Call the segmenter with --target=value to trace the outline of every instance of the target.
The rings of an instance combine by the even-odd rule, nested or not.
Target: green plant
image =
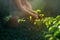
[[[45,15],[43,14],[39,14],[41,11],[42,10],[37,10],[34,12],[36,12],[40,15],[38,16],[41,17],[41,18],[34,20],[34,25],[38,25],[40,27],[37,29],[42,28],[44,29],[42,30],[38,30],[40,31],[36,33],[39,34],[39,32],[41,36],[41,31],[44,33],[42,34],[45,38],[47,40],[60,40],[60,15],[58,15],[54,18],[55,17],[45,17]],[[18,23],[22,23],[23,25],[23,21],[24,22],[28,22],[22,18],[23,19],[18,19],[17,21]],[[4,19],[8,21],[9,20],[9,16]],[[29,19],[32,20],[32,16],[30,16]],[[44,24],[44,28],[42,27]],[[46,27],[47,30],[45,30]],[[26,24],[27,23],[25,23],[25,24]],[[29,23],[29,25],[30,25],[30,24]],[[31,26],[32,26],[32,25],[31,24]],[[36,29],[35,30],[36,32]]]

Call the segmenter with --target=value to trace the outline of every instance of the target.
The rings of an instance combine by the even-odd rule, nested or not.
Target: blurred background
[[[12,0],[0,0],[0,39],[3,40],[60,40],[60,0],[28,0],[32,6],[33,10],[35,10],[38,14],[39,13],[40,16],[41,18],[38,19],[38,21],[34,21],[34,23],[31,23],[31,21],[20,22],[19,25],[19,28],[14,29],[16,28],[10,28],[7,26],[6,28],[5,26],[7,22],[10,22],[6,20],[8,20],[10,16],[23,15],[21,14],[20,13],[15,6]],[[41,11],[40,14],[39,12],[40,10]],[[18,20],[20,21],[20,19]],[[38,10],[38,11],[37,12],[37,10]]]
[[[60,14],[60,0],[28,0],[31,4],[34,10],[39,9],[43,11],[41,12],[47,15],[45,16],[55,16]],[[17,9],[12,1],[13,0],[0,0],[0,6],[1,4],[0,8],[3,7],[5,11],[7,7],[8,9],[9,7],[10,12],[15,11],[17,11]],[[15,15],[12,13],[11,13],[11,14]]]

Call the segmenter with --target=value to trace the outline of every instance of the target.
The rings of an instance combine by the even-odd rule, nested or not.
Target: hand
[[[38,17],[37,13],[32,10],[29,10],[23,7],[22,9],[22,13],[24,13],[26,17],[27,16],[31,16],[35,19],[39,18]]]
[[[38,17],[37,13],[32,10],[32,6],[29,4],[30,3],[26,1],[28,0],[21,0],[21,8],[22,12],[28,16],[29,15],[33,17],[34,18],[38,18]]]

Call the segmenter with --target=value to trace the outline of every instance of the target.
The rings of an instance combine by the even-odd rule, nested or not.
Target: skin
[[[25,15],[26,16],[29,17],[27,16],[32,16],[34,18],[32,19],[37,19],[38,17],[37,13],[34,12],[34,10],[32,10],[32,8],[28,1],[26,0],[13,0],[14,3],[19,11],[20,11],[24,14],[25,14],[24,18],[26,19]],[[18,25],[17,19],[20,17],[16,16],[13,16],[15,17],[11,17],[10,20],[9,20],[7,25],[11,27],[19,26]]]
[[[27,0],[13,0],[13,1],[18,9],[20,11],[24,14],[26,14],[28,16],[29,15],[36,19],[37,17],[38,19],[38,17],[37,13],[32,10],[32,7]]]

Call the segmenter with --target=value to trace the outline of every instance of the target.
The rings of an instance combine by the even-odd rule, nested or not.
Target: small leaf
[[[50,37],[49,40],[53,40],[53,37]]]
[[[32,16],[30,16],[29,19],[32,20]]]
[[[46,36],[45,34],[45,38],[53,36],[51,34],[47,34]]]
[[[38,15],[43,17],[45,15],[43,14]]]
[[[56,31],[54,34],[55,37],[59,32],[60,31]]]
[[[34,22],[34,25],[36,25],[36,22]]]
[[[34,12],[40,13],[42,11],[38,9]]]

